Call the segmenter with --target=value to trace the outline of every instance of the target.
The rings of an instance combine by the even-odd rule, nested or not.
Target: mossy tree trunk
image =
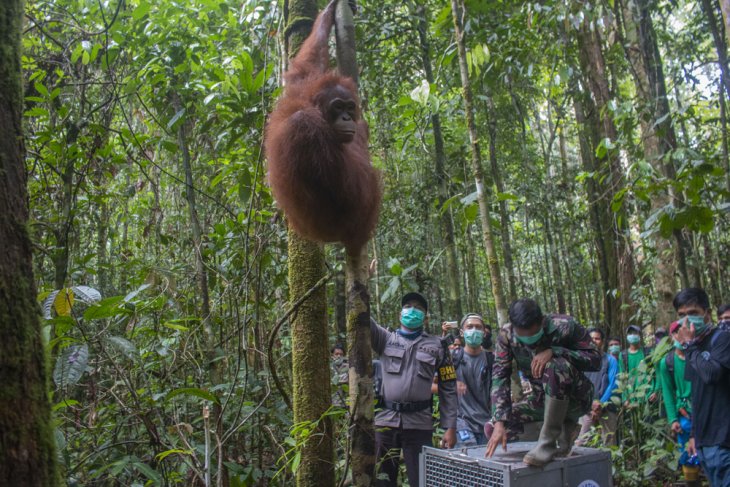
[[[301,487],[325,487],[334,485],[334,456],[331,419],[322,416],[331,405],[326,296],[325,286],[322,286],[300,305],[291,321],[293,376],[293,410],[295,423],[320,421],[317,429],[312,432],[302,448],[300,464],[296,474],[297,485]],[[303,239],[290,229],[288,233],[289,290],[292,304],[318,283],[325,275],[324,249],[322,245]],[[317,3],[313,0],[292,0],[285,3],[287,55],[291,58],[308,35],[317,12]]]
[[[21,119],[23,107],[20,54],[23,5],[21,0],[0,1],[0,134],[0,241],[3,249],[0,253],[0,385],[0,485],[15,486],[54,486],[58,484],[56,472],[49,397],[47,391],[47,365],[41,331],[32,266],[31,244],[27,230],[28,204]]]
[[[607,79],[608,75],[600,34],[597,30],[591,29],[591,19],[585,19],[576,33],[584,85],[588,91],[581,96],[577,94],[574,100],[577,121],[583,132],[581,138],[581,156],[586,170],[596,173],[595,181],[587,180],[591,217],[594,228],[597,253],[599,257],[604,300],[604,318],[612,331],[623,330],[636,310],[631,297],[631,287],[635,280],[634,268],[628,228],[628,215],[623,205],[613,210],[612,205],[615,196],[626,187],[618,151],[613,145],[618,139],[618,133],[609,107],[612,97]],[[603,181],[599,188],[597,181]]]
[[[668,155],[677,145],[675,132],[669,105],[662,62],[650,12],[650,3],[645,0],[628,2],[624,0],[616,3],[617,18],[623,20],[623,44],[632,68],[640,108],[642,140],[645,160],[654,167],[656,171],[668,180],[676,179],[676,171]],[[656,326],[667,326],[674,319],[675,313],[672,303],[677,290],[677,273],[678,265],[684,268],[685,254],[684,250],[688,247],[682,232],[678,230],[674,232],[675,242],[670,241],[656,232],[654,238],[654,246],[656,254],[655,277],[655,298],[657,302],[655,320]],[[652,198],[652,212],[661,211],[666,205],[681,206],[682,203],[670,185],[668,191],[661,191]]]

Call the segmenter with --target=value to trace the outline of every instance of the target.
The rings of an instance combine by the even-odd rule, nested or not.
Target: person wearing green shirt
[[[626,335],[626,339],[629,345],[627,349],[621,352],[619,358],[619,371],[623,374],[627,374],[626,382],[623,389],[622,398],[625,405],[641,403],[645,400],[645,396],[638,393],[641,386],[651,381],[651,388],[649,392],[649,402],[654,403],[658,396],[659,388],[656,380],[646,371],[639,367],[642,362],[650,354],[649,350],[642,347],[641,328],[637,325],[632,325],[627,326]]]
[[[676,321],[670,325],[670,333],[674,347],[668,353],[657,365],[657,375],[661,388],[668,422],[672,431],[677,434],[677,441],[680,453],[684,453],[686,445],[690,437],[692,424],[691,391],[691,382],[685,379],[686,360],[684,351],[681,344],[678,340],[679,322]],[[694,471],[687,455],[681,454],[679,463],[685,470],[689,465],[690,471]],[[691,478],[687,476],[687,481]]]
[[[682,433],[682,428],[679,421],[683,417],[689,420],[691,416],[691,383],[684,378],[685,370],[685,355],[676,337],[679,326],[679,322],[673,322],[669,330],[675,346],[658,364],[658,376],[664,402],[668,422],[672,430],[678,434]]]

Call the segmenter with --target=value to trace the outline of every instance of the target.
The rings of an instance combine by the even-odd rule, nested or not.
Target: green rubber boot
[[[558,448],[556,456],[564,457],[569,455],[579,432],[578,427],[578,421],[569,415],[567,415],[563,423],[560,435],[558,438]]]
[[[545,402],[544,420],[537,445],[524,456],[523,461],[525,464],[536,467],[541,467],[549,463],[558,452],[557,442],[563,430],[563,426],[568,409],[569,403],[568,399],[562,400],[546,395]]]

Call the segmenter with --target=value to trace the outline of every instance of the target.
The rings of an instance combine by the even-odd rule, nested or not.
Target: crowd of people
[[[730,487],[730,305],[718,306],[716,323],[705,290],[687,287],[673,298],[677,320],[648,336],[640,325],[628,325],[623,341],[598,327],[586,329],[569,315],[545,314],[533,299],[518,299],[509,306],[509,323],[494,329],[477,313],[468,313],[458,322],[442,322],[442,337],[427,333],[429,303],[421,293],[411,292],[402,297],[399,327],[392,331],[371,321],[372,348],[379,358],[374,362],[377,405],[374,422],[380,486],[396,486],[400,458],[404,460],[409,486],[419,486],[418,458],[423,446],[433,446],[433,396],[438,395],[439,425],[444,431],[440,445],[443,449],[485,445],[485,456],[492,457],[500,446],[506,450],[508,442],[536,439],[535,446],[524,455],[523,462],[539,468],[599,435],[602,445],[618,445],[622,441],[618,433],[622,412],[643,403],[653,405],[657,415],[665,415],[669,429],[681,452],[680,462],[689,478],[700,466],[712,487]],[[333,381],[338,389],[346,382],[346,361],[343,348],[337,345],[333,350]],[[345,406],[341,393],[333,398],[338,406]],[[653,338],[653,343],[645,345],[645,338]]]

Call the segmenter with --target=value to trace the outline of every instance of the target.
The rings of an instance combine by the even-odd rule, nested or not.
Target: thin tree
[[[447,312],[456,316],[461,316],[462,312],[461,294],[459,282],[459,268],[457,256],[453,224],[451,214],[448,209],[441,209],[439,219],[446,260]],[[448,186],[449,178],[446,169],[446,157],[440,115],[436,110],[430,115],[434,141],[434,154],[435,174],[437,181],[439,208],[449,197]],[[420,45],[422,64],[426,80],[431,86],[435,81],[433,73],[431,55],[431,48],[428,33],[427,11],[425,5],[418,5],[415,9],[415,16]]]
[[[27,229],[29,215],[21,118],[23,111],[21,64],[21,33],[24,8],[22,0],[8,0],[0,3],[0,118],[0,195],[0,241],[4,250],[0,254],[0,385],[0,485],[13,486],[54,486],[58,484],[54,461],[55,457],[47,379],[48,373],[33,275],[31,244]]]
[[[494,241],[494,236],[490,218],[491,195],[492,189],[485,183],[479,139],[476,128],[472,90],[469,78],[463,28],[465,11],[463,0],[451,0],[454,27],[457,46],[466,120],[471,146],[471,163],[473,176],[475,180],[477,192],[477,198],[480,210],[480,220],[482,227],[483,242],[488,263],[493,296],[499,325],[507,322],[507,308],[504,297],[504,290],[499,263],[499,259]]]

